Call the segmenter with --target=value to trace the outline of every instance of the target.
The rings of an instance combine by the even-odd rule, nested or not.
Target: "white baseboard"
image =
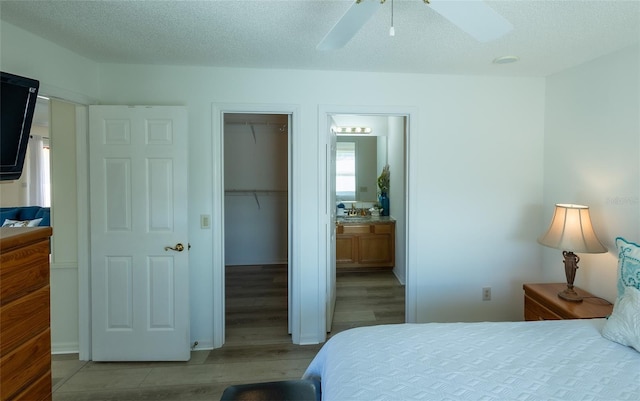
[[[67,343],[56,343],[51,345],[51,349],[52,349],[51,353],[55,355],[56,354],[66,354],[79,353],[79,344],[76,342],[71,342]]]
[[[71,342],[69,343],[60,343],[52,344],[52,354],[79,354],[79,344],[76,342]],[[193,349],[194,351],[203,350],[213,350],[213,341],[198,341],[198,345]]]
[[[208,350],[212,350],[214,349],[212,341],[204,341],[196,340],[198,341],[198,345],[193,348],[192,347],[192,351]],[[193,343],[192,341],[192,345],[193,347]]]
[[[393,273],[396,277],[400,283],[402,285],[406,285],[405,277],[400,277],[397,273],[396,269],[395,267],[392,271]]]
[[[229,260],[228,257],[225,261],[225,266],[246,266],[269,265],[284,265],[288,264],[287,259],[269,260]]]

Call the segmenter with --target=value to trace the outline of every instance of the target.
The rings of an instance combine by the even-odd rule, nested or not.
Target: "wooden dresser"
[[[17,228],[6,228],[0,228],[0,400],[52,400],[51,360],[49,261],[51,227]]]
[[[558,297],[557,293],[565,289],[566,283],[546,283],[544,284],[524,284],[524,317],[526,321],[539,320],[587,319],[594,318],[602,318],[610,315],[613,309],[613,305],[607,301],[577,287],[574,288],[578,294],[584,297],[583,302],[572,302],[566,301]]]

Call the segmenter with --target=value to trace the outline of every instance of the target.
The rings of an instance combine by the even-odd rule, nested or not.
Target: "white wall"
[[[79,333],[78,270],[89,268],[78,264],[78,226],[76,202],[75,145],[75,130],[62,128],[51,143],[52,175],[53,186],[52,191],[52,222],[54,233],[52,239],[53,253],[51,267],[51,308],[52,352],[72,352],[78,350]],[[4,71],[34,78],[40,81],[40,94],[47,96],[57,97],[83,103],[90,103],[98,96],[98,64],[3,21],[0,25],[0,68]],[[52,124],[65,124],[59,119]]]
[[[212,220],[212,230],[200,230],[199,215],[212,213],[213,193],[224,188],[213,188],[212,144],[220,134],[212,124],[212,104],[295,105],[298,111],[298,142],[294,144],[294,158],[300,161],[296,180],[302,203],[299,215],[294,215],[301,244],[297,257],[302,265],[299,281],[301,338],[312,339],[321,335],[323,287],[318,261],[326,246],[319,216],[323,214],[324,185],[319,171],[324,155],[324,141],[318,137],[318,105],[335,104],[382,109],[403,106],[417,111],[409,146],[414,157],[408,173],[416,184],[408,189],[413,203],[409,205],[411,223],[407,281],[416,291],[417,321],[505,320],[522,318],[522,283],[541,279],[541,251],[535,240],[542,229],[542,196],[545,81],[539,78],[513,78],[353,72],[333,72],[162,66],[96,64],[2,23],[2,67],[12,72],[42,78],[53,88],[100,99],[101,104],[184,104],[189,111],[189,201],[192,341],[211,345],[213,334],[212,241],[219,224]],[[492,286],[493,301],[481,302],[481,287]],[[34,52],[19,51],[23,33],[28,39]]]
[[[413,133],[412,146],[417,146],[417,188],[409,188],[420,202],[413,207],[412,221],[417,234],[413,268],[417,270],[419,321],[446,320],[520,319],[522,315],[522,282],[540,279],[541,254],[535,239],[541,229],[544,80],[535,78],[500,78],[333,72],[235,69],[195,67],[114,65],[101,65],[101,98],[104,103],[151,104],[185,104],[189,108],[190,146],[190,171],[199,171],[190,178],[190,200],[192,296],[200,301],[192,308],[193,340],[204,343],[210,335],[212,312],[209,306],[211,269],[211,233],[197,229],[198,215],[211,212],[211,194],[219,189],[210,187],[210,153],[212,138],[210,107],[212,103],[235,104],[298,104],[300,115],[301,142],[293,145],[304,162],[299,172],[304,210],[301,217],[300,237],[304,239],[300,257],[304,266],[301,292],[305,331],[316,334],[319,320],[318,303],[324,290],[318,283],[320,245],[323,241],[317,217],[322,211],[323,183],[319,181],[318,167],[325,151],[318,139],[318,105],[336,103],[335,92],[340,87],[340,104],[363,106],[363,99],[368,99],[372,107],[404,105],[418,108],[418,132]],[[493,286],[493,302],[481,302],[481,289],[485,286]]]
[[[23,206],[27,206],[28,190],[28,178],[29,154],[28,150],[25,156],[23,172],[19,179],[7,181],[0,181],[0,207]],[[1,225],[4,222],[0,222]]]
[[[535,240],[541,228],[539,205],[542,200],[542,159],[544,120],[544,79],[523,79],[464,77],[427,77],[429,85],[415,87],[415,93],[420,95],[419,133],[410,137],[409,149],[417,146],[419,157],[417,169],[408,173],[418,175],[419,184],[407,189],[421,200],[420,204],[410,206],[409,224],[418,226],[421,234],[414,249],[408,255],[408,282],[415,278],[418,288],[418,321],[521,320],[523,313],[522,284],[540,279],[541,255]],[[481,301],[481,287],[492,287],[492,301]],[[411,268],[417,268],[417,277],[412,277]]]
[[[97,98],[99,85],[98,76],[98,63],[92,61],[55,44],[32,34],[5,21],[0,22],[0,68],[4,71],[40,80],[40,93],[49,96],[53,96],[82,103],[89,102]]]
[[[544,172],[544,191],[543,218],[546,226],[550,221],[555,203],[575,203],[589,205],[596,234],[609,249],[609,254],[580,254],[580,262],[575,284],[611,301],[616,299],[617,257],[614,240],[619,236],[638,243],[640,239],[640,48],[635,46],[592,61],[549,77],[547,81]],[[544,281],[565,282],[561,251],[544,247]]]
[[[76,173],[76,112],[75,105],[52,98],[50,102],[50,153],[51,175],[51,224],[53,231],[51,239],[52,252],[51,257],[51,330],[52,352],[57,353],[72,352],[78,350],[79,345],[78,262],[78,208],[77,195],[78,189]]]

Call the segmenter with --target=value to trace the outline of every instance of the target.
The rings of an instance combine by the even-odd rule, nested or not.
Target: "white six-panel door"
[[[92,333],[92,360],[100,361],[188,360],[190,356],[189,320],[187,190],[187,115],[185,107],[105,106],[91,106],[89,110],[90,119],[90,201]]]

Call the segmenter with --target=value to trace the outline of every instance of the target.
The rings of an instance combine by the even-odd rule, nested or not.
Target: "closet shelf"
[[[252,125],[261,126],[259,125],[266,126],[272,126],[280,128],[287,128],[287,123],[267,122],[252,122],[246,121],[248,122],[226,122],[223,124],[228,125]]]
[[[261,209],[261,205],[259,200],[258,195],[265,195],[286,194],[288,190],[244,190],[234,189],[232,190],[225,190],[225,196],[244,196],[253,195],[254,198],[257,205],[258,209]]]
[[[271,126],[278,128],[279,132],[284,133],[288,133],[287,128],[288,128],[287,124],[268,122],[225,122],[225,125],[242,125],[250,127],[251,132],[255,143],[257,143],[257,138],[255,128],[256,125]]]

